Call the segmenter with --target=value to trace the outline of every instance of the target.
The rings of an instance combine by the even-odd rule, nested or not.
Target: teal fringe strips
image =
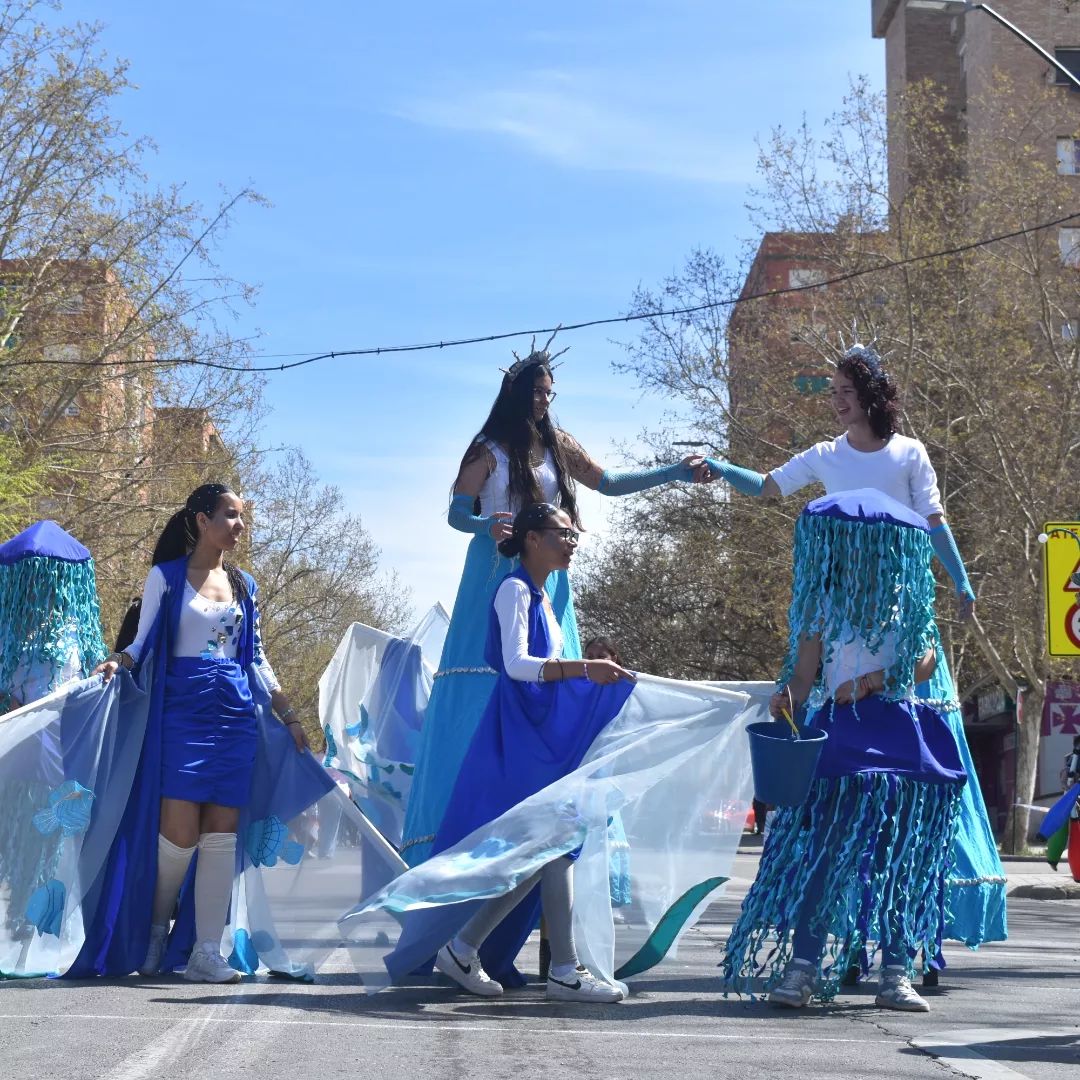
[[[51,680],[64,662],[73,639],[77,641],[83,676],[87,676],[107,653],[102,634],[93,560],[76,563],[34,556],[0,568],[0,695],[20,690],[13,683],[20,662],[53,671]]]
[[[824,661],[829,659],[836,645],[858,637],[871,655],[876,654],[889,634],[895,634],[897,649],[896,661],[886,669],[885,695],[893,700],[912,697],[915,665],[928,648],[940,646],[933,606],[935,583],[930,567],[932,551],[928,535],[921,529],[882,522],[854,522],[829,516],[804,512],[796,522],[793,589],[789,615],[789,645],[779,683],[786,684],[793,674],[800,642],[806,637],[821,635]]]
[[[766,841],[760,867],[727,943],[722,966],[728,990],[751,994],[755,979],[763,978],[766,992],[779,980],[791,956],[794,930],[804,916],[811,931],[827,938],[819,973],[818,997],[829,1001],[836,993],[842,978],[868,942],[903,944],[911,974],[920,948],[933,957],[945,920],[945,885],[952,834],[960,797],[960,786],[928,784],[885,773],[867,773],[836,779],[818,780],[804,806],[778,810]]]

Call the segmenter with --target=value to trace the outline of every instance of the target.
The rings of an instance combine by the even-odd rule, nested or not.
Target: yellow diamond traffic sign
[[[1043,535],[1038,538],[1044,542],[1045,600],[1047,627],[1047,651],[1052,656],[1080,656],[1080,556],[1080,522],[1052,522],[1045,525]]]

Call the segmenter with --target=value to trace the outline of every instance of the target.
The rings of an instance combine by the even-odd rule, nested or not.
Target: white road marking
[[[1038,1039],[1048,1036],[1071,1036],[1080,1042],[1080,1035],[1075,1027],[1048,1030],[1006,1029],[999,1028],[977,1029],[957,1029],[952,1031],[932,1033],[912,1039],[910,1044],[958,1072],[978,1080],[1032,1080],[1034,1073],[1022,1072],[973,1049],[974,1045],[988,1047],[997,1042],[1009,1042],[1011,1050],[1024,1049],[1025,1040],[1032,1040],[1031,1049],[1039,1049]],[[1033,1061],[1030,1068],[1037,1070],[1040,1063]]]
[[[113,1069],[103,1074],[101,1080],[143,1080],[147,1077],[161,1075],[171,1062],[183,1056],[191,1046],[201,1038],[211,1020],[208,1016],[192,1019],[182,1019],[172,1022],[172,1026],[161,1035],[123,1060]]]
[[[578,1029],[560,1027],[542,1028],[520,1027],[510,1019],[495,1025],[464,1022],[415,1021],[405,1019],[389,1022],[249,1018],[245,1016],[220,1017],[213,1015],[184,1020],[165,1015],[77,1014],[0,1014],[0,1021],[48,1021],[54,1024],[62,1020],[169,1023],[184,1025],[234,1024],[240,1025],[338,1027],[398,1031],[450,1031],[466,1033],[496,1033],[505,1037],[512,1025],[514,1033],[563,1037],[570,1035],[587,1035],[591,1037],[677,1039],[687,1040],[760,1042],[764,1035],[759,1031],[743,1035],[700,1032],[640,1031],[629,1028],[616,1030]],[[768,1042],[808,1043],[864,1044],[869,1041],[885,1044],[902,1041],[895,1037],[868,1040],[863,1037],[790,1037],[768,1034]],[[175,1046],[187,1040],[193,1032],[188,1026],[169,1046]],[[124,1074],[124,1080],[133,1080],[147,1074],[141,1071]],[[121,1074],[109,1074],[118,1080]],[[155,1060],[163,1061],[165,1054]]]

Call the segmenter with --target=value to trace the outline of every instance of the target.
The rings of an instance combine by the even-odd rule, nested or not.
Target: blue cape
[[[72,979],[128,975],[142,963],[147,950],[156,873],[160,806],[163,697],[166,665],[179,625],[187,566],[187,557],[158,565],[166,580],[166,591],[139,664],[133,673],[118,671],[116,678],[133,680],[148,699],[148,716],[134,781],[103,867],[86,887],[84,909],[88,914],[83,947],[63,977]],[[247,589],[237,661],[248,673],[257,712],[259,739],[250,802],[241,812],[237,848],[237,873],[244,866],[244,838],[250,823],[274,815],[285,823],[333,789],[333,780],[310,754],[297,754],[292,737],[272,715],[268,696],[251,672],[254,655],[255,599],[258,590],[253,579],[244,573]],[[192,886],[197,859],[192,861],[163,963],[163,971],[182,965],[194,942],[194,905]],[[246,969],[258,960],[248,951]]]

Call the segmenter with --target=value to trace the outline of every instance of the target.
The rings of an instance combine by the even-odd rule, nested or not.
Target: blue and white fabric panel
[[[679,939],[729,876],[741,829],[722,836],[705,830],[717,808],[733,806],[741,823],[751,802],[751,782],[746,725],[766,714],[764,700],[707,686],[641,676],[619,713],[597,736],[579,768],[521,802],[442,853],[413,868],[347,911],[341,925],[351,941],[353,958],[366,989],[373,993],[392,982],[387,945],[396,946],[406,924],[410,953],[390,964],[396,974],[430,957],[463,925],[483,900],[504,894],[555,857],[581,849],[575,868],[575,934],[580,957],[598,976],[612,981],[628,965],[637,973],[674,954]],[[609,888],[609,819],[619,811],[631,850],[633,904],[615,936]]]
[[[346,783],[355,802],[395,847],[400,847],[405,814],[420,746],[422,724],[450,619],[441,604],[434,605],[408,637],[398,637],[357,622],[348,628],[319,683],[319,714],[327,745],[323,763]],[[327,836],[319,835],[323,850],[333,841]]]

